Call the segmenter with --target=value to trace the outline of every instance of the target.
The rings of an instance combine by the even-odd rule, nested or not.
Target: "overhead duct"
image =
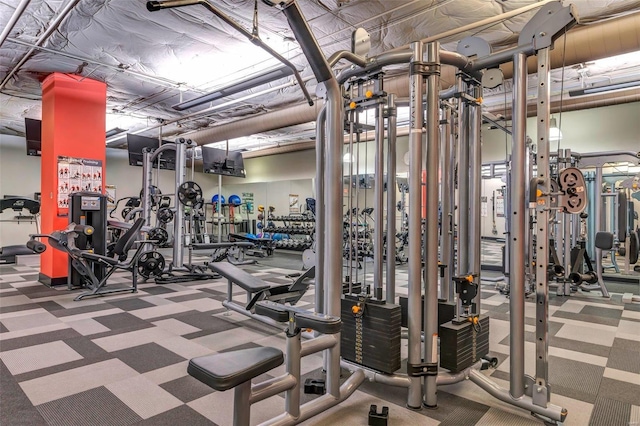
[[[561,39],[557,41],[555,48],[551,53],[551,68],[560,68],[563,64],[563,44],[565,53],[564,66],[570,66],[576,64],[640,50],[640,12],[599,23],[575,28],[567,33],[566,42]],[[318,105],[311,107],[305,104],[299,104],[287,108],[197,131],[187,135],[201,145],[278,129],[315,120],[320,109]],[[398,76],[384,81],[384,90],[403,98],[409,95],[407,76]],[[442,67],[442,81],[454,82],[455,67]],[[506,78],[512,78],[512,63],[501,65]],[[529,73],[536,71],[535,58],[528,61]],[[588,98],[584,97],[577,101],[575,109],[580,109],[580,104],[586,104]]]

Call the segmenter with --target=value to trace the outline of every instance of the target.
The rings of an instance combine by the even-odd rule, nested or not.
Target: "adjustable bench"
[[[233,292],[232,285],[236,284],[247,292],[247,303],[243,309],[251,311],[257,302],[263,300],[267,300],[293,304],[297,303],[308,289],[309,284],[307,279],[314,275],[315,269],[311,268],[298,277],[292,284],[278,285],[273,285],[260,279],[252,275],[230,263],[221,262],[219,263],[210,263],[208,267],[228,280],[228,288],[227,303],[233,303]]]
[[[220,262],[226,259],[231,263],[235,265],[242,265],[255,264],[257,260],[251,259],[245,259],[244,255],[247,250],[253,249],[256,245],[252,242],[246,241],[239,241],[235,242],[202,243],[191,244],[190,248],[195,251],[204,250],[214,250],[211,255],[210,262]]]
[[[268,347],[254,348],[214,354],[191,359],[187,370],[188,374],[217,391],[224,391],[234,388],[234,426],[248,426],[250,419],[250,405],[284,391],[286,395],[288,410],[294,408],[299,414],[300,376],[300,357],[328,349],[334,348],[339,339],[327,336],[317,339],[303,354],[299,329],[310,328],[326,335],[331,335],[341,332],[341,318],[319,314],[299,308],[262,300],[256,304],[256,311],[276,321],[288,324],[287,337],[287,359],[296,361],[287,361],[287,374],[253,385],[250,380],[283,364],[284,360],[283,352],[276,348]],[[293,400],[298,403],[292,405]]]

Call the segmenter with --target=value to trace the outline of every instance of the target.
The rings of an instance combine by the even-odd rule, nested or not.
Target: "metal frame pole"
[[[151,213],[150,192],[150,188],[152,184],[152,152],[143,149],[143,165],[142,163],[143,171],[142,206],[143,216],[145,220],[145,226],[151,226]]]
[[[426,217],[426,232],[424,256],[425,264],[424,329],[425,336],[424,343],[425,362],[437,365],[438,361],[438,254],[439,232],[438,219],[439,185],[438,179],[439,173],[439,103],[440,69],[439,42],[433,42],[426,45],[426,58],[427,64],[430,68],[427,80],[427,126],[426,203],[427,208]],[[424,406],[433,407],[437,406],[437,384],[435,375],[429,375],[424,377]]]
[[[537,177],[543,193],[536,205],[536,241],[537,249],[536,264],[537,270],[535,274],[536,282],[535,288],[536,296],[536,371],[535,375],[536,387],[532,395],[533,403],[546,407],[549,392],[548,385],[548,283],[549,235],[548,231],[550,198],[550,166],[549,162],[550,148],[549,144],[550,112],[550,63],[549,47],[537,51],[537,72],[538,82],[537,105]]]
[[[386,267],[386,303],[395,303],[395,273],[396,251],[395,241],[396,229],[396,159],[397,110],[395,103],[395,94],[389,94],[387,98],[387,138],[388,142],[387,171],[387,217],[386,228],[387,232]]]
[[[316,196],[315,229],[316,236],[315,241],[315,311],[319,313],[324,313],[325,276],[324,265],[324,251],[325,243],[324,239],[325,231],[325,216],[324,171],[326,107],[323,107],[318,116],[316,128]]]
[[[410,94],[409,175],[409,234],[408,243],[409,247],[408,264],[408,364],[418,364],[422,362],[421,345],[421,287],[422,277],[421,270],[422,266],[421,251],[421,184],[422,162],[423,126],[423,112],[422,95],[424,91],[424,80],[422,75],[414,72],[412,65],[422,63],[423,45],[420,41],[411,43],[413,54],[411,61]],[[422,385],[419,377],[410,377],[407,404],[409,408],[417,409],[421,408],[422,398]]]
[[[375,227],[373,231],[374,243],[373,249],[374,265],[373,271],[374,297],[379,300],[383,300],[383,288],[382,284],[383,278],[384,252],[384,241],[383,243],[384,229],[383,225],[384,219],[384,134],[385,130],[384,121],[384,104],[381,103],[377,105],[377,113],[375,121],[375,142],[376,148],[374,156],[375,165],[374,170],[375,175],[374,180],[374,202],[375,208],[373,212],[374,217]]]
[[[478,290],[474,299],[475,307],[474,313],[479,315],[481,306],[481,208],[482,178],[481,135],[482,115],[481,106],[477,103],[473,103],[470,107],[469,148],[470,152],[469,157],[469,189],[469,253],[469,270],[478,277],[475,278],[478,285]],[[474,98],[479,99],[482,95],[482,86],[473,86]]]
[[[179,268],[183,266],[184,248],[183,233],[184,211],[183,206],[178,203],[176,205],[176,212],[174,218],[174,233],[173,256],[172,262],[173,266]],[[186,168],[186,141],[182,138],[178,138],[175,142],[176,159],[175,184],[176,202],[178,189],[183,182]]]
[[[451,300],[450,293],[453,290],[451,284],[453,272],[453,259],[452,246],[453,230],[452,225],[453,197],[454,193],[451,190],[453,186],[453,152],[452,148],[453,144],[452,135],[452,115],[451,108],[447,105],[444,106],[444,117],[443,130],[441,134],[441,148],[442,166],[441,183],[440,188],[442,196],[441,219],[441,256],[442,262],[445,266],[444,273],[440,285],[440,298],[449,301]]]
[[[469,273],[468,251],[469,243],[469,189],[467,181],[464,177],[469,167],[469,111],[467,103],[461,98],[459,102],[458,126],[459,130],[458,157],[458,218],[457,241],[457,273],[460,275]],[[458,77],[458,85],[460,93],[466,93],[466,84],[459,75]]]
[[[512,106],[513,116],[511,176],[509,187],[511,211],[509,212],[511,232],[509,236],[511,242],[510,271],[511,276],[510,297],[510,393],[513,398],[520,398],[524,393],[525,376],[524,365],[525,355],[524,351],[525,337],[524,331],[525,319],[524,304],[526,248],[526,202],[525,198],[526,172],[526,121],[527,79],[526,56],[523,52],[514,55],[513,64],[513,102]]]

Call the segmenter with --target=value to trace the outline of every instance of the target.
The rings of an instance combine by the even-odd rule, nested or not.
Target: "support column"
[[[374,205],[376,206],[373,212],[375,225],[373,233],[374,246],[373,249],[374,265],[373,278],[374,290],[373,294],[376,299],[382,300],[382,289],[384,257],[384,243],[383,241],[384,229],[383,225],[384,201],[384,105],[380,103],[376,108],[375,131],[375,144],[376,148],[374,156],[375,167],[374,168]]]
[[[424,332],[425,338],[424,346],[425,362],[438,365],[438,278],[439,274],[438,261],[438,255],[439,229],[438,225],[439,181],[439,97],[440,73],[439,42],[433,42],[426,45],[426,56],[427,64],[430,68],[427,80],[427,152],[426,179],[427,201],[426,232],[424,256],[425,264]],[[433,407],[437,406],[437,387],[435,375],[429,375],[424,378],[424,406]]]
[[[318,117],[316,126],[316,194],[315,231],[316,235],[315,242],[315,311],[319,313],[324,313],[324,296],[325,290],[324,273],[324,255],[325,215],[324,160],[325,138],[326,114],[326,107],[323,107]]]
[[[408,364],[418,364],[422,363],[421,348],[421,287],[422,277],[421,270],[422,266],[421,245],[421,199],[423,124],[423,108],[422,97],[424,90],[424,80],[422,74],[415,72],[413,66],[422,63],[423,45],[421,41],[411,43],[413,55],[411,62],[410,91],[409,180],[409,218],[408,241],[409,248],[408,261]],[[416,410],[421,407],[422,393],[421,381],[419,377],[410,377],[407,406]]]
[[[514,54],[513,67],[513,102],[512,106],[513,116],[511,178],[508,184],[511,209],[509,213],[510,217],[511,232],[509,236],[511,244],[511,254],[509,258],[509,268],[511,275],[510,298],[510,393],[513,398],[520,398],[524,393],[524,351],[525,337],[524,332],[525,318],[524,305],[526,245],[526,202],[525,198],[526,172],[526,117],[527,83],[526,55],[522,53]]]
[[[395,303],[395,273],[396,251],[395,241],[396,229],[396,155],[397,111],[395,103],[395,94],[389,94],[387,100],[387,114],[388,118],[387,133],[388,146],[387,167],[387,220],[386,224],[387,228],[386,275],[386,303]]]
[[[42,146],[41,169],[41,232],[46,233],[65,228],[68,224],[68,216],[58,210],[58,156],[65,156],[102,161],[102,187],[104,192],[106,164],[105,126],[106,114],[106,84],[80,76],[58,73],[52,73],[42,82]],[[39,280],[48,285],[61,285],[67,283],[68,265],[68,254],[50,248],[41,255],[40,273]]]
[[[474,103],[470,108],[470,124],[469,143],[470,147],[469,166],[470,164],[469,181],[469,215],[470,219],[469,226],[469,271],[478,276],[475,279],[478,285],[478,291],[474,299],[475,307],[474,313],[479,315],[481,307],[481,208],[482,177],[481,138],[482,113],[480,104]],[[473,96],[477,99],[481,98],[482,94],[482,86],[473,86]]]
[[[453,146],[451,127],[452,121],[452,114],[451,109],[448,105],[444,107],[444,117],[443,132],[441,133],[442,163],[441,183],[440,188],[442,195],[441,220],[441,260],[445,267],[440,287],[440,298],[445,300],[450,301],[450,296],[453,268],[454,270],[453,259],[452,245],[453,239],[452,217],[453,207],[453,193],[451,189],[453,186],[453,178],[452,171],[454,168],[452,163],[453,159],[452,145]]]

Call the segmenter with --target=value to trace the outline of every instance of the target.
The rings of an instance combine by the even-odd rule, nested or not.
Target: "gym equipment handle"
[[[279,322],[287,322],[292,315],[295,322],[295,326],[299,328],[307,328],[312,329],[324,334],[335,334],[341,332],[341,322],[340,318],[327,316],[315,313],[296,307],[283,305],[272,301],[261,301],[256,304],[256,313],[273,319]]]
[[[26,243],[26,247],[38,254],[42,253],[47,250],[46,249],[46,245],[43,243],[39,241],[35,240],[31,240]]]
[[[88,225],[76,225],[73,229],[74,232],[80,233],[88,236],[93,234],[94,233],[94,229],[92,226]]]

